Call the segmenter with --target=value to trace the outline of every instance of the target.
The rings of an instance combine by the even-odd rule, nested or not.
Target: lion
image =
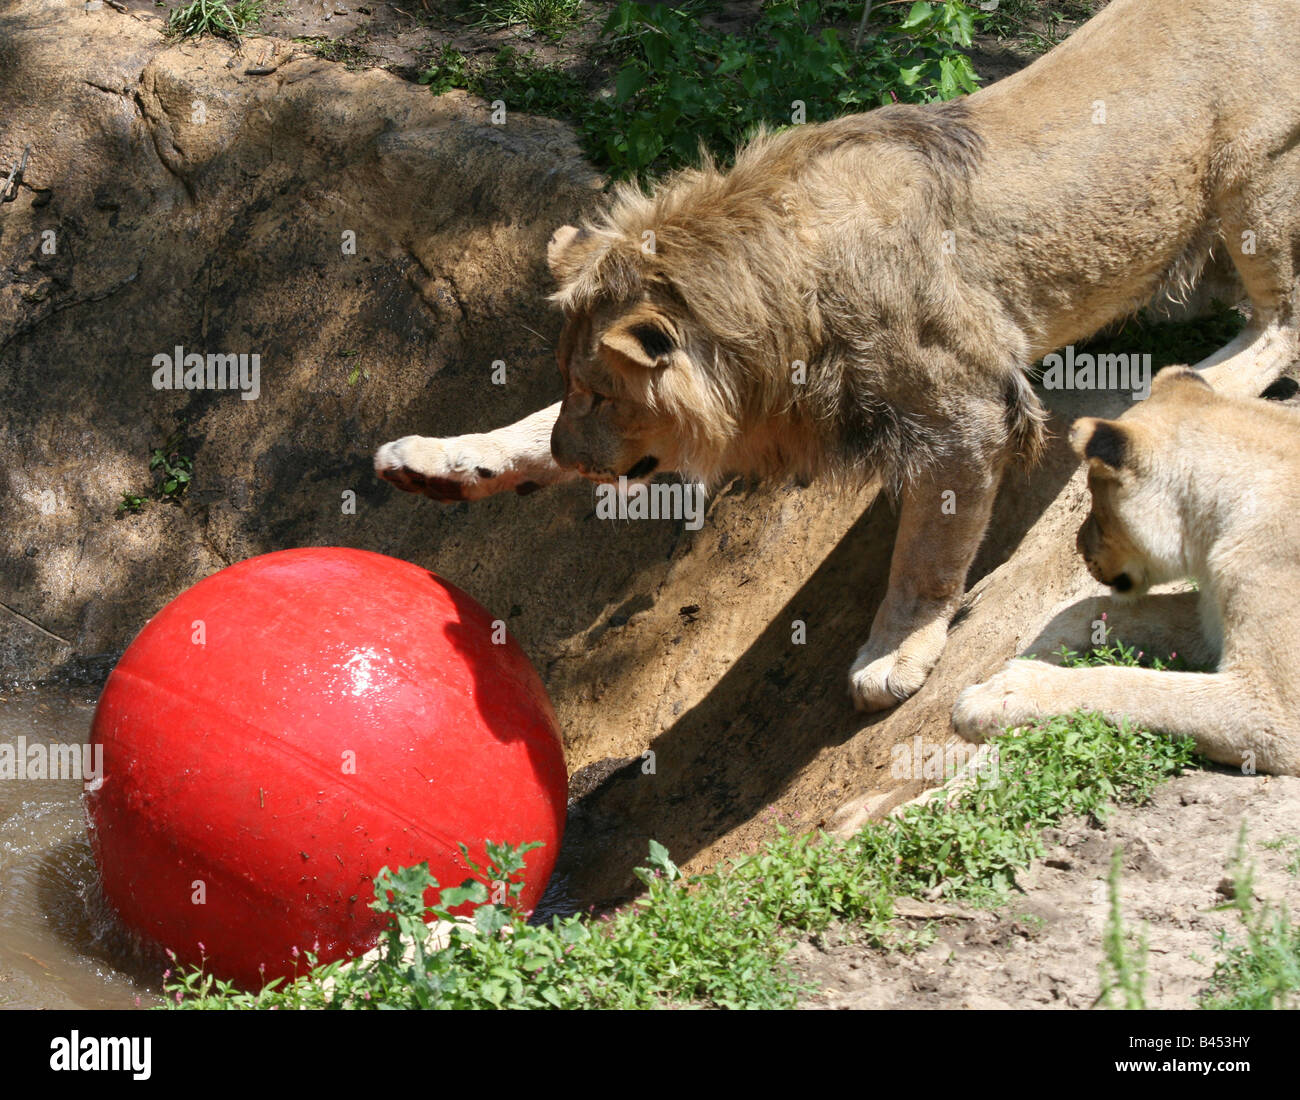
[[[1044,442],[1046,416],[1028,373],[1040,356],[1090,336],[1150,302],[1189,290],[1213,253],[1229,259],[1251,303],[1251,322],[1238,338],[1197,366],[1218,389],[1255,396],[1276,378],[1297,353],[1297,259],[1300,248],[1300,25],[1293,0],[1254,0],[1248,19],[1220,0],[1116,0],[1068,40],[1027,68],[965,99],[930,105],[900,105],[755,137],[725,173],[710,162],[676,173],[651,193],[623,184],[602,216],[556,231],[546,251],[564,321],[557,351],[564,400],[497,431],[447,438],[403,437],[379,448],[374,468],[394,485],[442,500],[475,500],[507,489],[526,493],[576,476],[603,483],[670,472],[710,486],[727,474],[880,479],[899,504],[899,523],[886,594],[850,671],[850,694],[866,712],[888,708],[916,692],[940,656],[1005,468],[1034,459]]]
[[[1071,427],[1070,444],[1087,465],[1092,506],[1076,541],[1090,573],[1117,594],[1113,600],[1083,600],[1052,624],[1078,645],[1103,615],[1110,631],[1217,668],[1211,673],[1160,671],[1134,667],[1065,668],[1035,660],[1013,660],[992,678],[959,694],[952,717],[957,731],[969,740],[1055,714],[1084,710],[1170,735],[1191,737],[1202,754],[1217,763],[1278,774],[1300,775],[1300,633],[1300,528],[1294,523],[1294,486],[1300,482],[1300,411],[1270,402],[1216,394],[1196,370],[1170,367],[1157,374],[1150,397],[1114,421],[1082,418]],[[1191,578],[1199,590],[1149,594],[1151,586]]]

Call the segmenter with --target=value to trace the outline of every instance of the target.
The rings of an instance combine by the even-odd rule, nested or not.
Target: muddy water
[[[157,1003],[156,985],[148,979],[161,973],[157,959],[143,957],[103,904],[85,829],[80,779],[0,778],[0,1008],[121,1008]],[[0,690],[0,746],[39,746],[38,754],[57,744],[80,745],[87,741],[97,689],[41,689]]]

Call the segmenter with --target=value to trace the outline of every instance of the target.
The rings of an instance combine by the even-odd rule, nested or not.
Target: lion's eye
[[[591,410],[593,411],[609,399],[605,395],[593,392],[591,395]]]

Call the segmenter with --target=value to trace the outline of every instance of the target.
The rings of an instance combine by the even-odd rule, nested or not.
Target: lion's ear
[[[551,237],[547,246],[547,263],[552,273],[557,279],[561,278],[564,271],[563,257],[570,247],[583,239],[586,235],[585,231],[570,225],[565,225],[556,230]]]
[[[1071,427],[1069,441],[1072,448],[1080,458],[1088,460],[1094,471],[1116,473],[1132,462],[1132,440],[1129,431],[1118,422],[1091,418],[1079,418]]]
[[[662,317],[650,311],[637,311],[619,319],[601,336],[600,346],[614,356],[643,369],[660,369],[668,366],[676,346],[675,337]]]

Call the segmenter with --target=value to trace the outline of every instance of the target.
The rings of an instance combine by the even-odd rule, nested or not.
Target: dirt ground
[[[1046,855],[1018,878],[1018,892],[1006,906],[989,910],[905,898],[897,908],[905,926],[920,929],[933,922],[934,943],[916,954],[887,953],[852,942],[843,930],[799,943],[790,957],[797,972],[823,987],[804,1007],[828,1009],[946,1009],[1090,1008],[1098,997],[1103,932],[1109,911],[1108,879],[1113,848],[1123,848],[1122,901],[1124,928],[1133,934],[1145,928],[1149,946],[1146,1007],[1157,1009],[1193,1009],[1214,967],[1216,934],[1226,927],[1231,943],[1243,938],[1236,910],[1219,911],[1232,894],[1232,866],[1241,822],[1246,822],[1248,859],[1253,862],[1255,897],[1300,910],[1300,778],[1245,776],[1215,769],[1188,773],[1159,787],[1148,805],[1116,809],[1104,824],[1075,818],[1045,833]]]

